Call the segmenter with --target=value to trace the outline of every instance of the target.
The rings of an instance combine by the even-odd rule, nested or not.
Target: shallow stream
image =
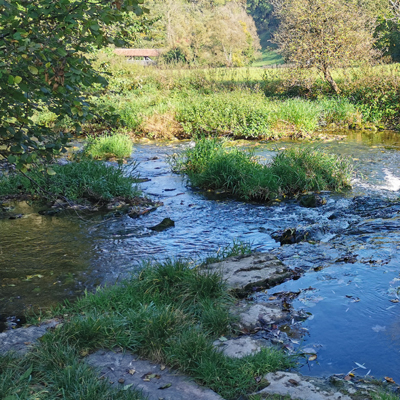
[[[138,169],[141,177],[151,179],[141,184],[144,194],[165,204],[156,211],[136,219],[126,216],[104,220],[102,215],[77,214],[71,210],[54,216],[42,216],[37,213],[40,207],[22,203],[15,204],[14,212],[23,214],[23,218],[12,220],[0,220],[0,315],[21,314],[30,309],[45,308],[67,298],[71,299],[102,284],[115,282],[138,270],[143,260],[182,256],[196,260],[238,240],[251,242],[253,250],[266,251],[273,249],[283,261],[309,270],[299,280],[287,282],[258,296],[258,301],[277,292],[300,292],[291,305],[296,308],[303,308],[310,316],[303,324],[305,334],[293,338],[294,349],[312,348],[318,355],[317,359],[304,366],[302,372],[317,375],[348,372],[359,364],[367,369],[359,368],[356,373],[391,377],[400,383],[400,305],[397,301],[400,296],[400,205],[395,202],[400,193],[400,135],[389,132],[363,134],[356,132],[341,140],[322,142],[318,145],[332,153],[341,154],[353,160],[356,171],[352,190],[341,195],[325,193],[326,205],[313,209],[301,207],[296,201],[279,202],[269,205],[249,204],[189,189],[182,178],[170,172],[165,156],[189,146],[191,142],[174,142],[158,144],[138,144],[132,157],[140,163]],[[317,244],[304,243],[281,246],[270,234],[291,227],[307,229]],[[279,149],[299,143],[281,142],[258,144],[254,151],[267,160]],[[175,227],[163,232],[148,230],[166,217],[175,221]]]

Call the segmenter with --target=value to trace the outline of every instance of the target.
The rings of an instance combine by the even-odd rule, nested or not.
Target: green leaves
[[[101,83],[104,87],[108,83],[93,69],[87,55],[93,47],[114,41],[105,27],[122,20],[122,14],[129,7],[134,5],[136,14],[140,12],[142,0],[120,0],[118,10],[113,9],[112,1],[96,0],[87,1],[81,0],[32,0],[24,2],[17,2],[13,0],[0,0],[0,35],[1,41],[0,56],[0,158],[4,157],[20,168],[29,163],[28,158],[29,154],[50,159],[61,150],[68,137],[60,130],[56,132],[33,119],[36,109],[47,109],[60,118],[68,117],[72,120],[71,129],[78,130],[88,117],[88,107],[87,94],[95,84]]]
[[[28,69],[33,75],[37,75],[39,71],[38,70],[35,66],[28,66]]]

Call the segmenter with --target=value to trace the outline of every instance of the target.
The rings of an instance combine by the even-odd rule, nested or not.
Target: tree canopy
[[[139,15],[146,11],[142,6],[143,0],[19,0],[0,0],[0,158],[6,158],[21,170],[41,156],[49,158],[56,152],[62,151],[69,135],[64,132],[58,132],[37,122],[33,118],[35,111],[46,107],[61,119],[67,116],[73,121],[76,130],[80,130],[80,124],[91,118],[88,99],[88,89],[97,84],[104,85],[106,80],[96,73],[86,55],[93,48],[115,42],[115,38],[110,35],[107,26],[121,22],[125,11]]]
[[[280,25],[274,39],[279,46],[281,52],[287,61],[293,63],[300,68],[309,68],[314,67],[318,69],[334,91],[338,93],[339,89],[331,74],[332,68],[348,66],[358,62],[369,62],[377,53],[373,50],[376,40],[374,33],[377,25],[376,18],[359,5],[356,0],[274,0],[275,11],[280,20]]]
[[[150,10],[150,18],[159,18],[143,42],[144,46],[163,48],[166,52],[167,60],[176,60],[198,65],[225,66],[241,66],[249,64],[254,58],[259,47],[259,41],[253,18],[246,11],[245,2],[221,0],[199,0],[195,1],[187,0],[148,0],[146,3]]]

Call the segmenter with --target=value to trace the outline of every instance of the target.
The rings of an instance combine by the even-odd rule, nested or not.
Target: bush
[[[35,168],[23,175],[19,173],[12,173],[7,176],[0,176],[0,196],[19,195],[24,194],[42,197],[43,196],[60,196],[65,197],[71,200],[83,199],[84,198],[96,201],[108,201],[115,197],[121,197],[126,199],[130,199],[139,195],[139,191],[134,184],[136,179],[130,176],[125,176],[121,167],[117,168],[99,161],[89,160],[84,160],[80,162],[73,162],[63,165],[54,165],[46,170],[38,168]]]
[[[223,190],[245,200],[254,200],[267,201],[277,196],[290,195],[309,190],[341,190],[349,186],[352,169],[348,163],[339,157],[320,152],[312,148],[298,149],[293,148],[279,153],[270,164],[261,164],[252,152],[239,150],[238,148],[228,149],[224,146],[224,142],[215,138],[198,140],[194,148],[186,150],[182,155],[170,158],[170,162],[174,171],[186,174],[189,181],[193,186],[213,190]]]

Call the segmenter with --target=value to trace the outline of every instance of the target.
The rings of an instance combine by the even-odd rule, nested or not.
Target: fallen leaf
[[[351,376],[347,375],[344,377],[344,380],[349,381],[351,380]]]
[[[389,377],[384,377],[385,380],[390,383],[395,383],[394,379]]]
[[[315,354],[311,355],[308,359],[309,361],[313,361],[317,359],[317,355]]]
[[[124,391],[128,390],[132,385],[133,387],[133,382],[132,384],[126,385],[125,385],[123,389]]]
[[[129,368],[128,373],[132,375],[135,374],[136,370],[134,369],[130,369]]]
[[[366,367],[365,366],[360,364],[356,362],[355,363],[359,368],[366,369]]]
[[[226,337],[222,336],[219,338],[219,341],[224,342],[228,340]]]
[[[126,381],[122,378],[121,378],[117,381],[121,384],[122,384]]]
[[[299,385],[299,381],[298,383],[297,381],[293,379],[289,379],[288,382],[295,386],[298,386]]]
[[[166,389],[172,386],[172,384],[170,383],[168,383],[158,388],[159,389],[161,390]]]
[[[84,351],[83,349],[80,353],[81,356],[84,357],[88,355],[89,353],[89,352],[86,348]]]
[[[356,374],[352,373],[347,374],[351,377],[355,377],[355,375]]]
[[[390,301],[393,303],[399,303],[399,299],[391,299]]]
[[[161,375],[153,373],[148,373],[146,374],[141,377],[143,380],[144,381],[149,382],[150,380],[154,378],[159,379],[161,378]]]
[[[162,372],[163,371],[166,369],[166,366],[162,364],[161,364],[160,368]]]

